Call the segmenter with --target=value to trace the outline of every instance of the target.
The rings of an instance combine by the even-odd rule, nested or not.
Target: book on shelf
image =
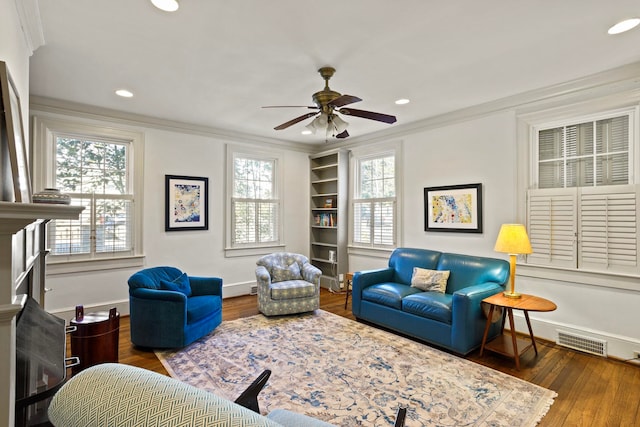
[[[336,218],[335,214],[331,213],[324,213],[320,214],[316,214],[314,217],[314,225],[324,227],[335,227],[337,224]]]

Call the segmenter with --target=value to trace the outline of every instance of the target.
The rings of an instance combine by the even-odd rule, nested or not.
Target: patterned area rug
[[[557,393],[396,335],[320,310],[310,314],[271,318],[261,315],[224,322],[211,334],[181,350],[156,353],[171,375],[175,378],[233,400],[265,369],[272,369],[272,375],[259,397],[261,411],[265,414],[278,407],[304,413],[340,426],[393,426],[398,406],[407,406],[407,426],[534,426],[546,414]]]

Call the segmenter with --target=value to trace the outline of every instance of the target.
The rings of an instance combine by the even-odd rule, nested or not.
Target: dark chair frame
[[[265,370],[247,387],[235,401],[236,403],[259,414],[260,412],[257,396],[266,384],[271,374],[271,370]],[[407,408],[399,407],[396,417],[394,427],[404,427]]]

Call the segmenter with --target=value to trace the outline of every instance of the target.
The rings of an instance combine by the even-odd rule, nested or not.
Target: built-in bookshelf
[[[347,240],[348,208],[347,204],[348,178],[348,151],[337,149],[310,156],[310,183],[311,187],[310,216],[310,257],[312,264],[321,269],[323,274],[321,281],[322,286],[334,290],[338,290],[340,286],[340,276],[348,271]]]

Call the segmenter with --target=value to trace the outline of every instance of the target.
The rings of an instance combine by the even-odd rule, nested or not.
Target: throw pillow
[[[413,271],[411,282],[411,286],[426,291],[445,293],[446,289],[447,281],[451,272],[446,270],[441,271],[437,270],[432,270],[415,267]]]
[[[272,282],[278,282],[292,280],[298,280],[302,278],[298,264],[295,262],[290,265],[286,267],[278,266],[274,266],[272,269]]]
[[[160,280],[160,289],[174,291],[184,293],[187,297],[191,296],[192,292],[190,285],[189,279],[186,273],[181,273],[183,274],[172,281]]]

